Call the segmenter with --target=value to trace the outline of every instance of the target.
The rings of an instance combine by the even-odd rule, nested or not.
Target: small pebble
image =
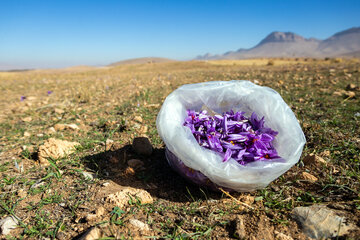
[[[101,185],[105,187],[106,187],[110,185],[110,183],[109,182],[105,182]]]
[[[11,230],[16,228],[18,223],[18,221],[15,217],[11,216],[9,216],[1,220],[0,221],[0,226],[1,232],[4,236],[5,235],[9,234]]]
[[[152,154],[153,150],[153,148],[148,138],[144,137],[138,137],[133,140],[133,142],[132,146],[135,152],[140,155],[149,156]]]

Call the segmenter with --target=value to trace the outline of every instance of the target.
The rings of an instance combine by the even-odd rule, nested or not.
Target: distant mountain
[[[323,41],[321,41],[317,50],[323,55],[335,56],[340,55],[348,54],[352,52],[360,51],[360,27],[356,28],[352,28],[335,34],[331,37]]]
[[[291,32],[272,32],[261,41],[255,47],[248,49],[241,49],[234,51],[227,52],[221,55],[212,55],[208,53],[202,56],[198,56],[196,59],[200,60],[223,59],[242,59],[249,58],[272,57],[323,57],[346,56],[357,56],[360,49],[360,27],[359,27],[346,30],[335,34],[329,38],[324,40],[320,40],[313,38],[309,38],[307,39],[301,36]]]
[[[139,58],[129,59],[113,63],[108,65],[109,66],[116,66],[130,64],[139,64],[154,63],[169,62],[176,61],[171,59],[166,58],[154,57],[145,57],[143,58]]]

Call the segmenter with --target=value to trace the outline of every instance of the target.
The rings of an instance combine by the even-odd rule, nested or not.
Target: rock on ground
[[[346,90],[354,91],[355,90],[359,90],[359,87],[352,83],[351,83],[346,86]]]
[[[31,135],[29,132],[25,131],[24,133],[24,137],[30,137]]]
[[[85,179],[94,180],[92,179],[96,178],[96,174],[91,172],[83,171],[82,173]]]
[[[127,163],[129,166],[135,169],[136,169],[140,168],[144,166],[144,162],[140,160],[136,159],[130,159]]]
[[[311,238],[317,239],[328,238],[332,238],[345,235],[351,230],[355,228],[355,226],[351,224],[346,224],[346,219],[340,216],[333,211],[328,208],[324,206],[318,205],[314,205],[309,207],[296,207],[292,212],[293,217],[300,223],[302,227],[305,234]]]
[[[142,123],[143,121],[142,117],[140,116],[135,116],[134,119],[136,122]]]
[[[105,143],[106,147],[106,151],[109,151],[113,145],[114,143],[114,141],[110,139],[107,139]]]
[[[59,108],[55,108],[54,111],[54,112],[58,114],[62,114],[66,112],[64,110]]]
[[[56,131],[54,127],[51,127],[45,132],[50,135],[51,134],[56,133]]]
[[[235,232],[234,234],[236,238],[241,239],[246,239],[247,235],[245,228],[245,225],[243,219],[239,216],[238,215],[235,221]]]
[[[317,165],[322,164],[326,165],[327,163],[324,159],[319,156],[318,156],[314,154],[310,154],[306,156],[303,160],[304,164],[307,165]],[[330,156],[330,153],[329,154]]]
[[[276,239],[279,240],[293,240],[293,239],[292,237],[277,231],[274,231]]]
[[[0,224],[1,234],[5,235],[9,234],[11,230],[16,228],[18,223],[17,219],[12,216],[8,216],[0,221]]]
[[[152,154],[153,150],[153,148],[148,138],[144,137],[138,137],[134,139],[133,142],[132,146],[135,152],[140,155],[149,156]]]
[[[95,213],[91,213],[86,216],[86,221],[94,221],[100,217],[105,213],[105,208],[101,207],[97,208],[99,209],[96,209]]]
[[[79,130],[80,128],[75,124],[55,124],[54,127],[55,130],[57,131],[68,130],[66,129],[73,130]]]
[[[305,172],[302,172],[303,179],[311,182],[315,182],[318,181],[318,178],[309,173]]]
[[[92,227],[86,231],[79,239],[80,240],[97,240],[101,238],[103,234],[102,235],[102,231],[98,228],[96,227]]]
[[[26,117],[25,117],[21,119],[22,121],[27,122],[31,122],[32,121],[32,117],[30,116]]]
[[[142,231],[149,231],[150,229],[149,225],[145,223],[143,223],[143,222],[133,218],[129,220],[129,223],[135,227],[141,230]]]
[[[51,158],[56,159],[64,157],[69,154],[73,153],[75,150],[75,146],[81,145],[79,143],[75,142],[71,142],[63,140],[53,139],[55,138],[49,138],[41,147],[40,145],[38,153],[40,164],[49,165],[49,163],[46,158]]]
[[[130,201],[130,195],[135,202],[138,198],[140,200],[142,204],[151,203],[153,202],[153,199],[150,194],[146,191],[141,189],[137,189],[129,187],[127,187],[113,194],[107,195],[106,200],[112,203],[113,203],[120,208],[121,208],[128,204],[129,199]]]

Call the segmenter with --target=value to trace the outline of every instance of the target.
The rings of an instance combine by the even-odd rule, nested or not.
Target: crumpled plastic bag
[[[157,117],[156,123],[158,132],[166,146],[166,157],[170,165],[182,175],[197,184],[215,189],[219,187],[230,190],[241,191],[251,191],[264,188],[271,182],[280,176],[297,163],[301,155],[306,140],[301,128],[293,112],[276,91],[268,87],[259,86],[248,81],[242,80],[234,80],[232,81],[217,81],[183,85],[170,94],[165,100]],[[188,127],[182,125],[187,115],[187,109],[198,111],[205,108],[221,114],[230,110],[246,112],[247,117],[254,111],[260,118],[265,115],[265,126],[279,132],[273,143],[281,159],[270,159],[266,161],[255,161],[242,166],[232,158],[226,162],[222,162],[224,156],[209,149],[204,148],[199,145]]]

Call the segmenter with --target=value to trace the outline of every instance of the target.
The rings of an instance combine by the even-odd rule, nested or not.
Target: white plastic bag
[[[237,191],[251,191],[265,187],[271,182],[291,168],[300,158],[306,139],[293,112],[276,91],[270,88],[256,85],[248,81],[232,80],[234,81],[218,81],[184,85],[172,92],[165,100],[157,117],[157,130],[166,145],[167,151],[166,157],[172,167],[191,180],[198,184],[202,184],[207,179],[219,186]],[[187,115],[187,109],[199,111],[204,106],[218,113],[222,113],[230,110],[246,112],[249,117],[253,111],[260,117],[265,116],[265,126],[269,127],[278,132],[273,143],[282,161],[277,159],[264,161],[255,161],[242,166],[233,159],[222,163],[223,156],[214,151],[204,148],[199,145],[188,127],[182,126]]]

